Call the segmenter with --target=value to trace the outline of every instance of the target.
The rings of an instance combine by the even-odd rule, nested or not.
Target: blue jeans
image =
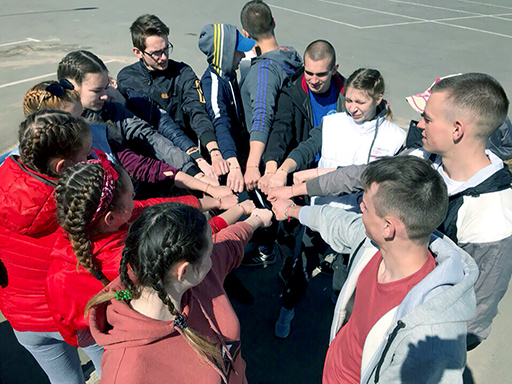
[[[21,332],[14,330],[15,335],[20,344],[28,350],[48,376],[52,384],[84,384],[85,380],[82,370],[77,348],[66,343],[59,332]],[[92,345],[82,348],[92,361],[99,375],[101,374],[101,368],[100,363],[103,352],[103,348],[93,343]]]

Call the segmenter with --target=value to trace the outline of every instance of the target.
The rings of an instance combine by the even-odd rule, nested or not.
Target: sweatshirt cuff
[[[306,186],[307,194],[310,196],[321,196],[324,194],[323,193],[320,186],[319,177],[316,177],[316,178],[309,180],[306,182]]]
[[[222,154],[224,159],[228,159],[234,157],[238,159],[236,151],[232,150],[225,150],[227,151],[223,151]]]
[[[301,208],[299,212],[299,220],[302,225],[308,225],[308,216],[310,209],[311,211],[311,206],[305,206]]]
[[[209,143],[213,141],[217,141],[214,131],[208,130],[201,135],[200,139],[201,143],[205,146]]]
[[[203,158],[203,157],[198,149],[197,151],[191,152],[189,155],[192,159],[196,161],[197,160],[201,158]]]
[[[250,134],[250,141],[259,141],[264,143],[265,144],[267,143],[268,137],[268,133],[259,131],[252,131]]]
[[[197,165],[192,163],[189,167],[188,165],[181,170],[184,171],[184,172],[193,177],[197,174],[201,172],[201,171]]]

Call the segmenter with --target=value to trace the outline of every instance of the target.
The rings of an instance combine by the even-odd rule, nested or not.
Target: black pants
[[[313,231],[308,228],[305,228],[298,257],[288,257],[283,260],[284,264],[281,273],[286,282],[286,287],[283,296],[283,307],[287,309],[293,309],[297,304],[305,295],[307,291],[308,281],[311,278],[313,270],[318,267],[324,259],[325,255],[329,248],[318,233]],[[288,241],[282,245],[278,241],[280,249],[285,248],[284,244],[290,244],[291,239],[284,234],[282,239]],[[299,229],[293,227],[294,233],[298,233]],[[284,255],[290,255],[290,251],[285,251]],[[283,255],[283,250],[280,254]]]

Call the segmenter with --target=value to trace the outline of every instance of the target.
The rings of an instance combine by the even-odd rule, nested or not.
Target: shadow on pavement
[[[19,344],[12,331],[10,324],[6,320],[0,324],[0,338],[1,342],[0,351],[0,383],[5,384],[24,384],[28,383],[35,384],[50,384],[46,375],[29,352]]]
[[[280,295],[284,287],[278,276],[279,263],[266,268],[256,268],[240,267],[235,273],[254,297],[254,304],[248,305],[232,300],[233,305],[240,319],[242,334],[242,355],[247,364],[247,378],[249,383],[267,384],[282,383],[307,384],[321,383],[323,364],[328,345],[328,339],[334,306],[330,300],[332,278],[320,274],[310,281],[306,297],[296,307],[290,335],[285,340],[277,338],[274,334],[274,326],[279,314],[281,303]]]

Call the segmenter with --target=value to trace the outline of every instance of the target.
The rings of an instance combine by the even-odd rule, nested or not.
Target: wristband
[[[247,215],[247,212],[245,208],[240,204],[237,205],[241,208],[242,208],[243,211],[243,215]]]
[[[291,207],[293,207],[297,205],[294,203],[289,204],[285,209],[284,212],[285,217],[288,221],[289,222],[291,221],[291,217],[288,214],[288,209]]]
[[[254,214],[253,216],[259,219],[260,222],[262,227],[264,226],[263,220],[260,218],[258,214]]]
[[[295,196],[293,190],[294,185],[291,186],[291,192],[293,198]]]
[[[288,173],[286,170],[279,168],[278,171],[282,171],[283,172]]]
[[[209,183],[208,183],[206,188],[204,192],[205,193],[207,193],[208,189],[210,185]]]
[[[220,210],[222,206],[222,203],[221,198],[216,198],[214,199],[218,200],[219,204],[219,206],[220,207],[216,208]]]
[[[319,170],[317,167],[316,171],[317,169],[317,177],[321,176],[319,174]]]
[[[209,150],[208,153],[210,154],[215,151],[217,151],[221,152],[219,148],[213,148]]]
[[[246,168],[259,168],[259,166],[246,166]]]

